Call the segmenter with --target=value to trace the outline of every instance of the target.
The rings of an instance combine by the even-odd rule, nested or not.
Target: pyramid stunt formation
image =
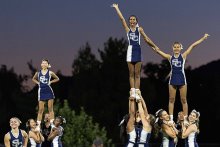
[[[127,147],[148,147],[151,136],[157,137],[159,133],[162,134],[162,140],[161,147],[176,147],[179,138],[185,139],[185,147],[197,147],[196,137],[199,132],[199,128],[198,126],[200,114],[197,110],[192,110],[188,116],[188,107],[186,95],[187,95],[187,86],[184,68],[185,61],[187,56],[192,50],[195,47],[209,37],[209,34],[204,34],[204,36],[197,41],[190,45],[185,52],[181,53],[183,47],[180,42],[174,42],[172,46],[173,50],[172,55],[165,53],[157,46],[153,42],[145,33],[142,27],[139,26],[137,17],[135,15],[131,15],[128,20],[129,22],[129,26],[126,22],[119,8],[118,4],[113,4],[112,6],[116,11],[127,34],[129,44],[127,51],[127,62],[129,70],[130,92],[129,103],[129,113],[125,115],[120,125],[124,130],[122,128],[121,137],[124,134],[128,134],[127,143]],[[168,86],[169,90],[169,100],[168,113],[166,110],[160,109],[154,114],[156,115],[149,114],[144,99],[141,94],[140,87],[140,78],[142,59],[140,43],[140,36],[142,36],[145,42],[158,54],[170,62],[171,70],[169,77],[170,77]],[[179,89],[182,106],[182,111],[178,113],[177,124],[174,121],[173,117],[174,105],[176,94],[176,89]],[[137,109],[135,108],[136,104],[137,102]]]

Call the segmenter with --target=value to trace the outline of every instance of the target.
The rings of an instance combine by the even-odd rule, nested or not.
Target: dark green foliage
[[[78,114],[73,110],[69,107],[68,103],[65,99],[63,106],[59,105],[56,105],[55,112],[58,115],[60,115],[65,118],[67,123],[63,125],[64,129],[64,134],[62,138],[64,146],[67,147],[78,147],[91,146],[94,139],[98,136],[102,139],[106,146],[110,146],[111,142],[112,141],[107,138],[107,133],[104,127],[101,128],[98,123],[96,123],[92,116],[89,116],[82,107],[80,111]]]

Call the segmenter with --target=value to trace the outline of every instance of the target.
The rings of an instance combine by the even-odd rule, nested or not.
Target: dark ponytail
[[[161,126],[163,122],[164,121],[160,119],[161,116],[163,111],[165,111],[163,109],[159,109],[155,114],[156,118],[154,125],[154,132],[155,138],[158,138],[160,130],[161,130]]]

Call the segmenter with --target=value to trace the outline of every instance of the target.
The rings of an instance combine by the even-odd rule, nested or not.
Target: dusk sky
[[[192,52],[188,57],[186,66],[190,65],[194,68],[220,58],[220,0],[186,0],[182,1],[174,0],[135,0],[131,1],[93,0],[0,0],[0,65],[5,64],[9,68],[14,67],[15,72],[22,74],[25,73],[30,74],[27,64],[28,61],[33,60],[34,66],[40,67],[41,58],[47,58],[51,61],[53,71],[61,70],[64,75],[71,75],[72,70],[71,66],[75,58],[80,47],[84,46],[87,41],[91,45],[93,53],[97,54],[98,48],[103,49],[104,43],[109,37],[126,38],[126,34],[118,17],[115,10],[109,6],[113,3],[118,3],[121,10],[126,20],[132,14],[138,15],[139,25],[143,27],[146,34],[166,53],[172,53],[171,45],[175,41],[180,41],[185,49],[192,43],[202,37],[206,33],[211,35],[209,38],[197,47]],[[162,58],[153,52],[142,39],[142,48],[144,60],[144,64],[147,62],[152,62],[159,63]]]

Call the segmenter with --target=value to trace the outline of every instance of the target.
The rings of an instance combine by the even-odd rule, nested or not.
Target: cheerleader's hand
[[[35,133],[40,133],[40,130],[37,128],[36,128],[32,131]]]
[[[204,33],[204,39],[207,39],[210,35],[206,33],[205,35]]]
[[[170,127],[174,126],[175,124],[173,120],[171,120],[164,123],[166,124]]]
[[[189,126],[189,122],[185,120],[184,119],[183,124],[186,128],[187,127]]]
[[[118,4],[115,3],[111,5],[111,7],[116,8],[118,8]]]
[[[176,145],[178,141],[178,137],[174,138],[174,142]]]

